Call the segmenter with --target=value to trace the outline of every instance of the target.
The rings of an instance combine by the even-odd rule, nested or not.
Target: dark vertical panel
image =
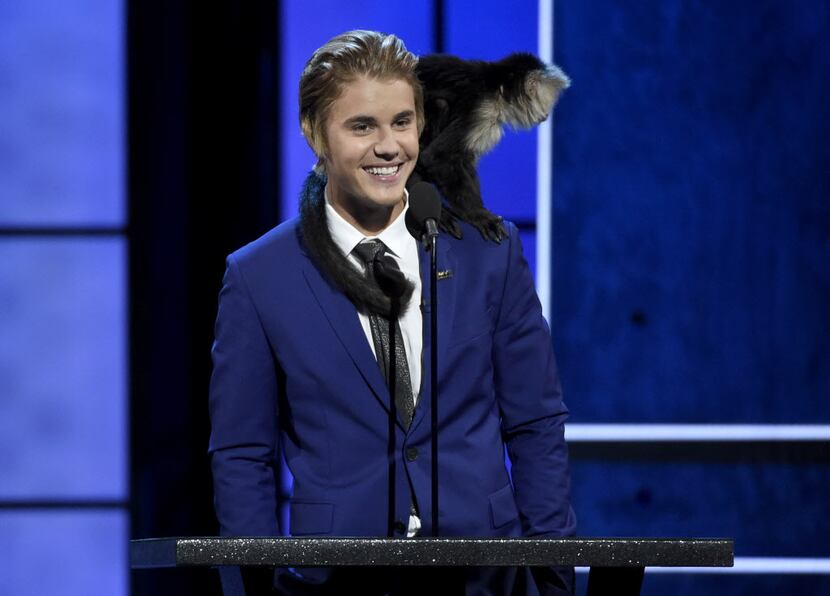
[[[129,220],[134,231],[131,254],[131,538],[194,534],[197,502],[193,489],[203,493],[206,485],[195,472],[200,461],[192,434],[194,424],[190,378],[192,365],[188,340],[191,328],[186,301],[190,226],[188,210],[189,190],[187,180],[189,119],[187,90],[191,80],[185,53],[191,37],[182,5],[162,2],[130,2],[128,15],[129,55]],[[189,573],[178,574],[132,573],[133,592],[171,594],[191,592],[195,578]],[[200,589],[209,589],[203,581]]]
[[[160,1],[131,2],[129,15],[130,135],[130,218],[133,235],[131,267],[132,295],[132,536],[137,537],[216,534],[207,446],[209,431],[207,405],[212,329],[225,255],[272,227],[278,221],[277,88],[277,3],[271,1],[172,4]],[[213,573],[203,570],[133,574],[134,591],[149,594],[219,593],[218,581]]]
[[[557,109],[554,180],[556,198],[555,275],[557,324],[562,368],[568,372],[568,393],[582,401],[573,404],[577,421],[641,421],[828,422],[830,414],[824,403],[830,392],[830,213],[827,197],[830,180],[830,113],[825,106],[830,84],[830,20],[827,2],[811,1],[796,6],[767,0],[747,5],[671,2],[636,4],[604,2],[557,4],[556,56],[575,81]]]
[[[444,53],[446,44],[445,23],[445,0],[433,0],[433,42],[431,51],[437,53]]]

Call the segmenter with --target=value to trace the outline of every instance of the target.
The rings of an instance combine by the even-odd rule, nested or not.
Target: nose
[[[374,148],[374,152],[376,156],[387,161],[391,161],[397,157],[400,151],[400,147],[395,136],[393,131],[384,129],[380,129],[378,138]]]

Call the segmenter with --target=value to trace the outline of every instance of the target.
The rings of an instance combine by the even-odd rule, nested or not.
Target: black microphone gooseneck
[[[437,241],[438,235],[437,222],[440,217],[441,203],[438,193],[434,186],[425,182],[418,182],[409,190],[409,208],[407,212],[406,223],[408,229],[415,238],[423,242],[430,255],[430,291],[431,389],[430,401],[431,417],[431,514],[432,536],[439,536],[439,503],[438,496],[439,488],[438,465],[438,319],[437,280]]]

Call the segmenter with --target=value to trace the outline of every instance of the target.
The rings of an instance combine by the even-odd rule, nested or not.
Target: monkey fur
[[[441,215],[440,228],[460,239],[461,231],[455,219],[465,220],[478,229],[484,238],[499,243],[508,236],[500,218],[484,207],[476,167],[479,159],[499,142],[506,127],[527,129],[539,124],[547,118],[560,94],[570,83],[568,78],[557,66],[549,66],[530,53],[514,53],[498,61],[465,60],[451,55],[429,55],[420,58],[417,70],[424,92],[425,127],[420,139],[420,155],[410,185],[420,180],[434,183],[447,201]]]

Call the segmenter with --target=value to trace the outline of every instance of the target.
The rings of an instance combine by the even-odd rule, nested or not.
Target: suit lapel
[[[344,348],[379,402],[385,410],[389,411],[389,392],[359,320],[354,306],[344,294],[329,284],[310,260],[305,259],[303,273],[313,295]],[[421,302],[422,306],[423,345],[421,366],[422,374],[421,390],[409,431],[413,431],[421,422],[429,410],[431,374],[431,312],[429,279],[430,269],[429,253],[419,245],[419,261],[422,284]],[[437,281],[439,311],[438,328],[438,349],[439,375],[448,344],[454,316],[456,295],[456,276]],[[438,270],[455,270],[455,260],[448,243],[439,241]],[[402,426],[399,417],[398,424]]]
[[[422,387],[414,414],[410,432],[414,431],[430,410],[431,364],[431,318],[432,306],[430,302],[430,254],[419,245],[419,253],[422,287],[423,342],[422,357]],[[439,380],[455,312],[456,288],[455,275],[437,281],[438,305],[438,352]],[[438,270],[455,271],[455,258],[445,238],[439,237],[438,248]]]
[[[378,365],[369,345],[353,304],[345,295],[327,283],[310,260],[305,260],[303,272],[307,282],[315,298],[346,351],[382,406],[389,411],[389,392]]]

